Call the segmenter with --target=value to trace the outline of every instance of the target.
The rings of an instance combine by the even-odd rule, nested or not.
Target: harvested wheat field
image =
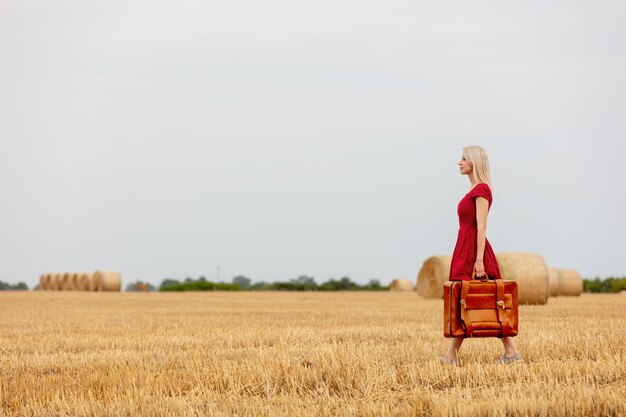
[[[0,292],[0,413],[13,416],[128,416],[133,415],[206,416],[446,416],[451,415],[510,416],[617,416],[626,414],[626,298],[622,295],[588,295],[550,299],[546,305],[520,305],[520,333],[516,341],[526,360],[523,364],[496,365],[501,346],[497,339],[468,340],[462,349],[459,368],[443,367],[436,359],[447,343],[442,336],[442,300],[425,300],[412,293],[300,293],[252,292],[172,293]]]

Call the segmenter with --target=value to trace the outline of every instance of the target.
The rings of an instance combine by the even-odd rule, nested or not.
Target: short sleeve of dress
[[[481,183],[476,186],[472,190],[469,195],[473,198],[480,197],[484,197],[490,204],[492,201],[492,196],[491,191],[488,185],[483,183]]]

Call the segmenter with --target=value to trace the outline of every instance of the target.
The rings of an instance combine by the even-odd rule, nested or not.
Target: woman
[[[486,229],[488,212],[492,202],[488,159],[484,150],[478,146],[471,146],[463,149],[462,157],[458,164],[462,175],[467,175],[471,184],[470,190],[461,200],[458,206],[458,210],[460,228],[451,263],[449,280],[471,280],[473,272],[476,277],[488,276],[494,279],[502,279],[494,252],[486,238]],[[513,341],[512,337],[503,337],[504,354],[500,358],[500,363],[507,363],[521,360],[521,355],[517,350]],[[463,338],[452,338],[446,354],[440,357],[440,363],[445,364],[456,365],[457,354],[463,342]]]

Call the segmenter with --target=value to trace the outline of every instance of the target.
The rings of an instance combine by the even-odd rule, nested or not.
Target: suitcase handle
[[[472,271],[472,274],[471,279],[474,280],[478,280],[484,282],[489,280],[489,278],[488,274],[485,273],[485,275],[480,277],[476,277],[475,271]]]

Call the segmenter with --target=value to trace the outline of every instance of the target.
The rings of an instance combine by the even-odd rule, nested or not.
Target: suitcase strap
[[[462,281],[461,296],[460,305],[461,303],[461,317],[463,322],[465,326],[466,333],[466,337],[472,337],[473,327],[466,308],[466,301],[469,290],[469,281]]]
[[[498,319],[500,323],[501,327],[501,337],[505,334],[511,334],[511,328],[505,310],[504,293],[504,283],[500,280],[496,280],[496,300],[497,298],[496,306],[498,313]]]
[[[510,334],[511,327],[505,312],[504,293],[504,283],[500,280],[494,280],[494,284],[496,285],[496,305],[497,315],[501,328],[500,337],[504,334]],[[469,292],[470,282],[468,281],[463,281],[462,284],[460,305],[461,303],[461,317],[466,329],[466,337],[472,337],[473,331],[474,330],[466,307],[466,300]]]

